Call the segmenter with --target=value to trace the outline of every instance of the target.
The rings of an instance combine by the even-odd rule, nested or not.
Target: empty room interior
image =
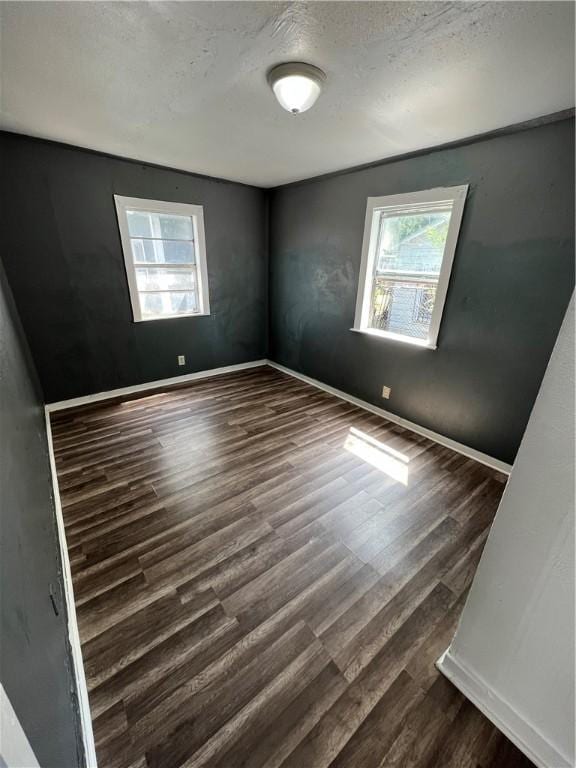
[[[574,2],[263,2],[241,1],[0,2],[0,767],[12,768],[575,768],[575,454],[574,415],[575,6]]]

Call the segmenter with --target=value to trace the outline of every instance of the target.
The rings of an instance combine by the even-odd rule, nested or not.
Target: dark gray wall
[[[271,195],[270,314],[270,358],[388,410],[416,423],[509,463],[514,459],[574,285],[574,120],[570,119],[320,179],[276,189]],[[367,197],[468,183],[470,187],[436,351],[350,332],[353,322]],[[391,400],[383,401],[380,396],[383,383],[392,387]]]
[[[0,619],[0,678],[40,763],[45,768],[71,768],[82,764],[77,710],[67,637],[66,617],[63,596],[43,411],[39,389],[3,270],[0,263],[0,489],[0,581],[2,588]],[[50,598],[51,587],[60,615],[55,615]]]
[[[50,402],[192,372],[263,358],[266,351],[267,319],[267,281],[266,192],[256,188],[137,163],[17,135],[0,133],[0,151],[5,152],[5,171],[0,182],[6,213],[2,226],[6,250],[5,266],[46,398]],[[168,201],[187,202],[204,205],[211,315],[133,323],[114,204],[113,194]],[[186,367],[177,366],[177,355],[186,354]]]
[[[1,224],[6,246],[5,266],[48,402],[263,357],[268,353],[276,360],[507,462],[514,457],[573,287],[574,123],[573,118],[269,191],[138,163],[12,134],[0,134],[6,167],[0,181],[6,212]],[[351,333],[367,197],[466,183],[470,188],[437,349],[433,351]],[[204,204],[212,315],[133,324],[112,194]],[[389,402],[379,398],[383,383],[394,388]],[[176,366],[178,354],[186,354],[187,368]]]

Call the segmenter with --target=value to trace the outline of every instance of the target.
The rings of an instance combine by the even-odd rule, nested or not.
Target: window
[[[391,196],[368,198],[354,330],[435,349],[468,185]]]
[[[134,321],[141,321],[209,314],[208,288],[203,217],[203,207],[197,205],[163,202],[115,196],[116,206]]]

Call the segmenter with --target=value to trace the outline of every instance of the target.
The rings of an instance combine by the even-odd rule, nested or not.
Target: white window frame
[[[114,195],[116,209],[127,278],[134,322],[140,322],[156,320],[168,320],[176,318],[206,316],[210,314],[204,221],[203,206],[186,203],[175,203]],[[193,225],[194,247],[197,281],[198,311],[165,315],[143,316],[141,311],[140,296],[138,289],[127,216],[127,210],[139,210],[147,212],[189,216]],[[178,268],[178,265],[166,264],[166,268]],[[159,263],[148,265],[159,267],[165,266]]]
[[[367,198],[367,204],[355,316],[353,331],[433,349],[437,349],[437,341],[464,209],[468,185],[438,188],[410,193]],[[389,331],[368,328],[374,268],[374,262],[378,245],[378,236],[380,224],[380,213],[387,208],[440,202],[452,202],[452,209],[440,272],[436,290],[435,302],[427,339],[419,339]]]

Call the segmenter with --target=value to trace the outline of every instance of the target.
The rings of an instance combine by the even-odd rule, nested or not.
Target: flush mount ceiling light
[[[294,114],[304,112],[314,105],[321,91],[322,85],[326,79],[325,73],[315,66],[301,62],[290,62],[275,66],[268,72],[267,79],[278,101],[283,108]]]

